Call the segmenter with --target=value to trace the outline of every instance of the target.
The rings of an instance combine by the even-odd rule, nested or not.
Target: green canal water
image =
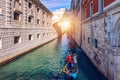
[[[17,59],[12,61],[13,61],[1,67],[0,67],[0,80],[56,80],[56,74],[55,73],[57,73],[63,67],[63,64],[64,64],[64,59],[65,59],[65,53],[67,50],[68,49],[68,41],[66,35],[64,35],[61,39],[57,39],[31,52],[28,53],[29,53]],[[84,56],[81,55],[81,57],[83,57],[80,59],[85,60],[85,62],[87,62],[87,64],[83,64],[83,67],[80,65],[80,67],[79,67],[79,74],[78,74],[78,77],[77,80],[103,80],[103,78],[102,79],[99,77],[97,76],[97,73],[95,73],[95,71],[91,70],[92,68],[90,67],[89,66],[87,67],[87,65],[89,61],[86,61],[86,59],[84,59]],[[84,72],[86,70],[86,68],[88,68],[89,67],[91,71],[88,70],[88,69],[87,69],[87,73],[86,72]],[[84,62],[84,61],[81,61],[81,62]],[[80,68],[82,68],[80,69]],[[83,59],[82,58],[83,58]],[[85,66],[86,66],[86,67]],[[91,75],[92,74],[92,75]],[[90,76],[90,77],[89,76]],[[91,78],[91,79],[90,79]]]

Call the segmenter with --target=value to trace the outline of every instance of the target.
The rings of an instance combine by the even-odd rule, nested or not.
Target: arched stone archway
[[[120,74],[120,66],[119,68],[120,64],[117,63],[120,63],[118,58],[120,58],[120,54],[119,50],[120,46],[120,16],[116,21],[113,28],[111,29],[110,36],[110,44],[112,47],[111,46],[111,51],[114,51],[112,52],[111,53],[109,49],[108,52],[109,53],[108,56],[108,68],[107,66],[108,71],[107,76],[108,74],[108,79],[113,80],[120,80],[117,78],[120,78],[119,76]]]
[[[110,33],[112,33],[111,38],[111,43],[112,47],[120,47],[120,17],[119,17],[116,23],[112,32]]]

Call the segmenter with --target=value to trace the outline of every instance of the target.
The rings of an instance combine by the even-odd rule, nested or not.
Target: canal
[[[68,47],[68,40],[65,34],[61,39],[56,39],[53,41],[41,47],[40,47],[33,51],[28,53],[25,55],[1,67],[0,68],[0,80],[56,80],[56,73],[63,67],[65,56],[65,52],[67,51]],[[79,58],[78,56],[79,62],[79,71],[77,80],[105,80],[105,78],[97,70],[92,64],[89,60],[83,53],[80,49],[77,49],[78,54],[79,52]]]

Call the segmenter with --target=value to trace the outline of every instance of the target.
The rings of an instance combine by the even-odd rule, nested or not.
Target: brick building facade
[[[57,37],[56,33],[52,26],[51,22],[52,14],[39,0],[0,0],[0,64],[1,64],[19,55],[20,55],[25,52],[28,51],[33,48],[43,44]]]
[[[74,12],[78,22],[74,24],[78,24],[75,27],[75,34],[73,34],[75,39],[75,40],[78,44],[86,53],[86,54],[98,69],[110,80],[120,80],[120,1],[118,0],[77,0],[72,0],[71,10]],[[80,2],[78,3],[77,1],[78,1]]]

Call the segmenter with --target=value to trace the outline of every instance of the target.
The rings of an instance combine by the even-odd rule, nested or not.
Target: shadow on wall
[[[62,35],[62,31],[60,25],[59,27],[57,22],[53,24],[53,26],[55,29],[59,37]]]

